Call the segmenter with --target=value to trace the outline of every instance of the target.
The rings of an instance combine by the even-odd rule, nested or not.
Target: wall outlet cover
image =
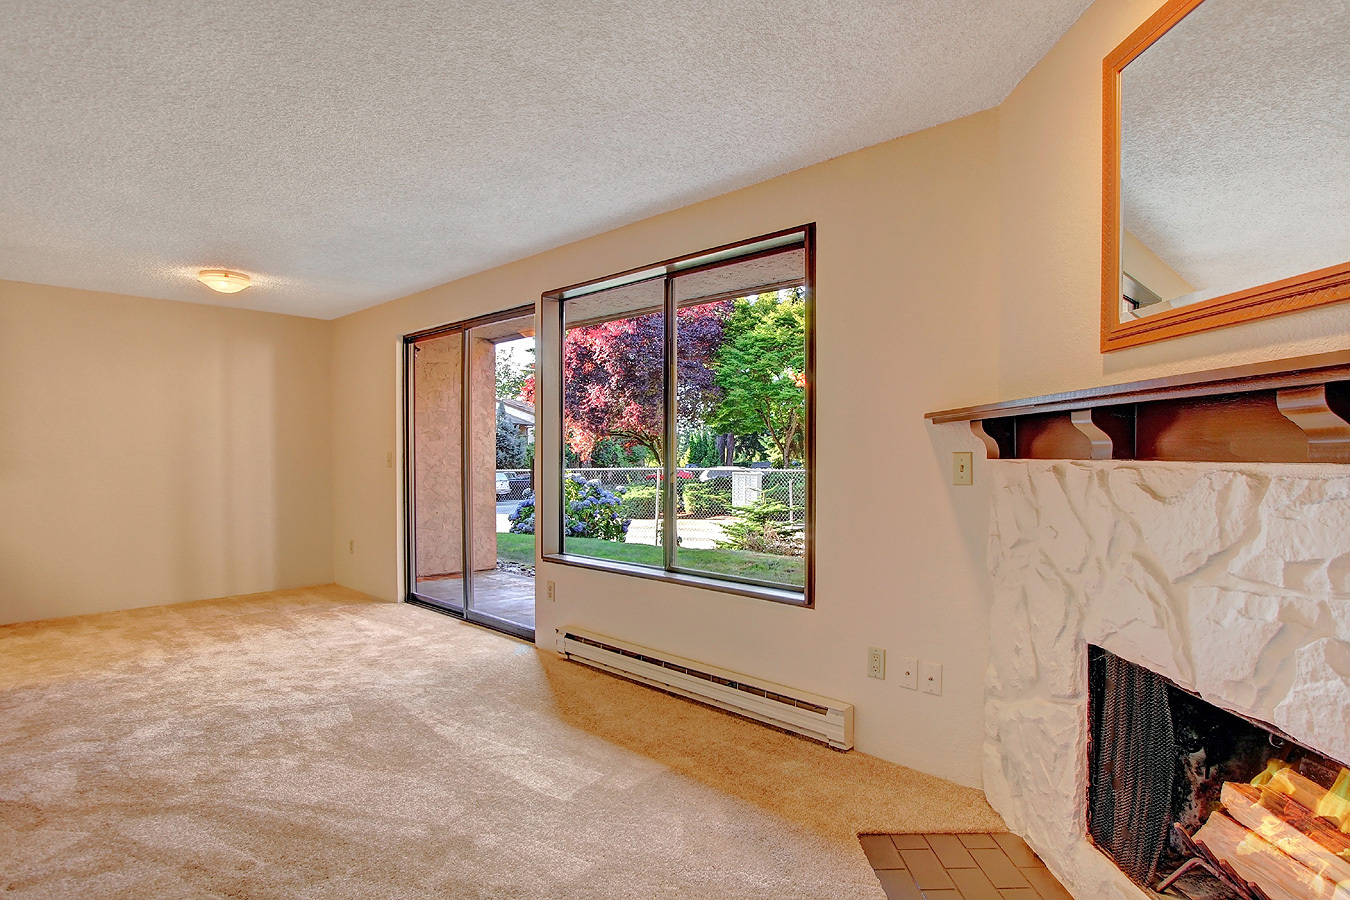
[[[971,485],[973,481],[973,452],[953,452],[953,461],[952,484],[957,485]]]
[[[919,667],[917,658],[902,657],[898,659],[899,680],[902,687],[912,690],[918,690]]]
[[[942,690],[942,664],[925,661],[921,663],[920,673],[923,692],[935,695],[940,695]]]
[[[880,648],[868,647],[868,677],[883,679],[885,678],[885,650]]]

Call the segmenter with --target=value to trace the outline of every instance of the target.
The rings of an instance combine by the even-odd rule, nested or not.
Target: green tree
[[[517,426],[508,420],[504,415],[501,404],[498,404],[496,423],[496,469],[518,469],[526,467],[527,442]]]
[[[525,382],[533,376],[536,364],[532,361],[524,364],[516,364],[509,354],[498,352],[495,362],[496,397],[508,399],[518,399],[524,396]],[[534,353],[532,348],[529,352]]]
[[[618,442],[610,438],[604,438],[597,442],[592,450],[589,461],[589,466],[599,468],[616,468],[622,465],[621,455],[622,449]]]
[[[768,435],[786,468],[803,457],[805,438],[805,293],[798,288],[737,299],[724,329],[724,340],[713,361],[716,383],[722,394],[707,422],[716,431],[745,435],[762,432]]]
[[[768,460],[765,435],[762,431],[749,434],[739,434],[735,436],[735,454],[733,464],[744,467],[756,462]]]
[[[716,435],[704,428],[694,433],[689,439],[687,455],[687,465],[698,468],[705,468],[719,465],[719,459],[717,449]]]

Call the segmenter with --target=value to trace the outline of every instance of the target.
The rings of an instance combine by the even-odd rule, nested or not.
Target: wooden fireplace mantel
[[[991,459],[1099,459],[1240,462],[1317,462],[1350,463],[1350,351],[1339,351],[929,413],[925,417],[934,424],[966,422],[983,442]]]

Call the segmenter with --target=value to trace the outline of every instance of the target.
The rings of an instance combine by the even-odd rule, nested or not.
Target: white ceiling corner
[[[558,0],[315,0],[285,4],[264,0],[0,0],[0,278],[331,318],[996,105],[1080,15],[1090,0],[807,0],[562,2]],[[253,275],[255,287],[236,295],[213,294],[193,279],[198,268],[235,268]]]

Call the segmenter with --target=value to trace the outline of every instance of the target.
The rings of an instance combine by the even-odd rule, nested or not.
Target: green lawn
[[[804,582],[804,559],[797,557],[783,557],[736,550],[708,550],[679,548],[677,562],[682,568],[801,587]],[[658,567],[663,566],[663,552],[661,547],[582,538],[566,538],[565,553]],[[501,559],[529,565],[534,563],[534,535],[498,533],[498,554]]]
[[[535,565],[535,536],[531,534],[497,533],[497,548],[498,558],[505,561],[531,566]]]

